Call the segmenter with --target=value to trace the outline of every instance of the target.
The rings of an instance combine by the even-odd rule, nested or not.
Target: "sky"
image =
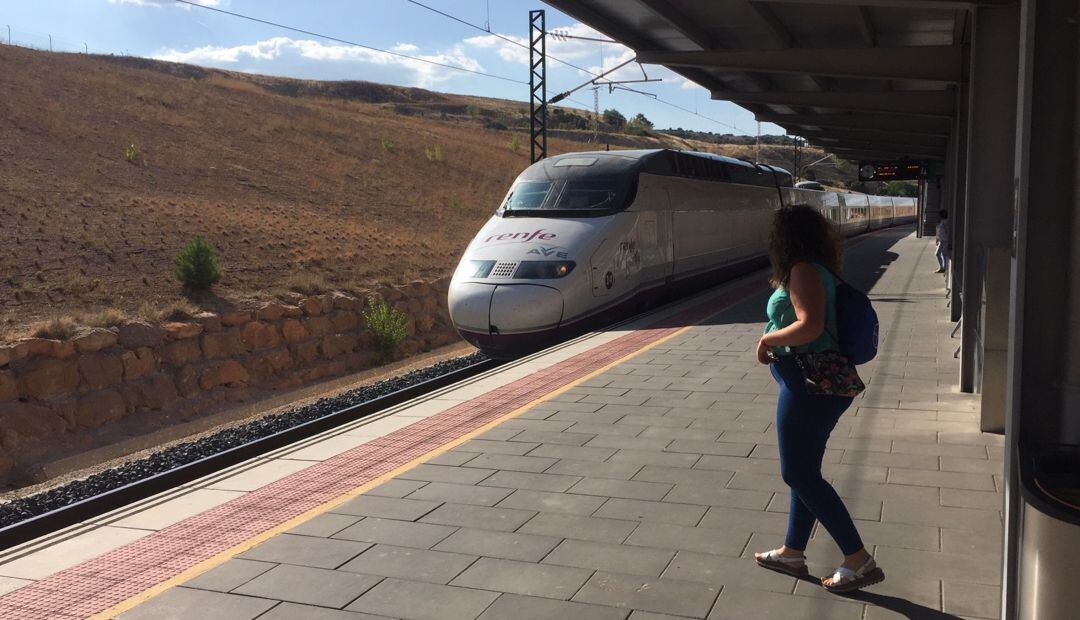
[[[363,80],[463,94],[527,101],[528,51],[484,31],[527,43],[529,9],[546,9],[547,30],[604,39],[603,35],[537,0],[423,0],[423,4],[481,27],[475,29],[405,0],[192,0],[200,4],[275,22],[322,35],[508,79],[500,79],[439,66],[289,30],[167,0],[0,0],[0,38],[36,47],[55,50],[135,55],[246,72],[320,80]],[[731,103],[710,100],[707,90],[662,67],[645,65],[644,74],[663,81],[627,87],[655,94],[658,98],[623,90],[599,89],[600,109],[615,108],[629,118],[642,112],[658,127],[754,135],[758,130],[752,114]],[[589,80],[589,74],[551,59],[557,58],[597,73],[634,57],[632,51],[618,44],[558,39],[548,36],[548,98]],[[588,88],[576,91],[564,105],[592,109],[594,92]],[[641,79],[644,69],[634,63],[612,74],[612,79]],[[762,123],[761,133],[784,133],[778,126]]]

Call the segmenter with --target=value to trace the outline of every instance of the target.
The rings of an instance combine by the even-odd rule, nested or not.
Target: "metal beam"
[[[912,9],[917,11],[936,10],[972,10],[978,4],[978,0],[760,0],[766,2],[790,4],[802,4],[848,6],[876,6]]]
[[[794,44],[794,39],[792,33],[782,22],[773,10],[767,3],[755,1],[749,1],[750,7],[760,18],[780,46],[784,48],[791,48]]]
[[[804,75],[825,75],[837,77],[889,80],[915,80],[945,83],[959,83],[962,79],[962,55],[960,46],[917,46],[918,47],[852,49],[834,48],[807,48],[772,50],[710,50],[692,51],[638,50],[638,60],[643,63],[671,66],[693,66],[725,70]]]
[[[910,133],[869,130],[832,128],[828,129],[804,129],[790,132],[804,137],[823,141],[836,140],[854,140],[865,141],[869,143],[898,144],[939,148],[945,149],[947,141],[945,137],[915,135]]]
[[[942,156],[935,154],[930,154],[918,155],[907,152],[901,152],[903,153],[857,148],[853,148],[816,145],[824,150],[845,159],[853,160],[866,159],[882,159],[897,160],[906,158],[920,160],[932,159],[937,160],[943,160]]]
[[[913,135],[938,136],[945,138],[949,135],[950,125],[948,120],[942,119],[912,116],[900,116],[881,114],[868,114],[846,113],[796,115],[775,114],[766,113],[755,115],[758,121],[774,123],[786,127],[811,127],[853,129],[888,132],[902,132]]]
[[[833,148],[845,148],[878,152],[915,156],[944,156],[944,148],[929,147],[921,145],[912,145],[856,140],[845,140],[841,139],[830,141],[825,141],[819,138],[809,138],[810,142],[817,145],[826,150]]]
[[[703,28],[701,23],[693,20],[670,4],[667,0],[637,0],[655,15],[665,21],[697,45],[703,49],[710,49],[717,47],[717,43],[711,35]]]
[[[588,3],[577,0],[544,0],[546,4],[551,5],[566,14],[633,49],[640,49],[648,46],[649,42],[630,29],[614,22],[604,15],[591,8]]]
[[[718,91],[714,90],[711,97],[716,100],[726,100],[741,104],[750,103],[820,108],[826,109],[950,118],[955,112],[955,92],[949,91],[835,92],[779,92],[745,93],[726,90]]]
[[[872,47],[876,47],[877,36],[876,29],[872,21],[868,7],[863,5],[856,7],[858,15],[858,26],[867,46]]]

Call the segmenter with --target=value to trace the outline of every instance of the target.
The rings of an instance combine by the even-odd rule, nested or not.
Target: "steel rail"
[[[271,434],[153,475],[29,518],[23,521],[0,528],[0,550],[6,550],[20,544],[57,531],[222,470],[231,466],[362,418],[371,416],[391,407],[493,369],[504,362],[489,359],[447,373]]]

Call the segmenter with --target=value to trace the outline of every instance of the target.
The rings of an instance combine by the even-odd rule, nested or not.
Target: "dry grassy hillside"
[[[227,274],[215,292],[230,299],[264,295],[285,289],[330,286],[354,290],[377,283],[448,274],[470,237],[495,208],[513,177],[528,164],[527,135],[515,151],[513,125],[527,114],[523,104],[357,82],[315,82],[251,76],[138,59],[55,54],[0,45],[0,75],[4,75],[4,95],[0,100],[0,303],[9,336],[50,315],[116,308],[129,314],[155,312],[186,301],[172,273],[173,256],[196,234],[216,245]],[[611,147],[650,146],[701,147],[672,137],[617,137]],[[589,132],[558,132],[549,144],[553,153],[592,148],[567,138],[583,139]]]

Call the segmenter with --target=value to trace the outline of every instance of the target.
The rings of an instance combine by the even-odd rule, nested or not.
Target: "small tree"
[[[511,150],[515,153],[519,152],[521,145],[521,141],[520,137],[516,132],[512,136],[510,146]]]
[[[222,273],[214,247],[199,236],[195,236],[180,252],[175,259],[175,276],[188,288],[194,290],[205,290],[220,280]]]
[[[637,113],[630,122],[639,126],[646,130],[650,130],[654,128],[654,124],[646,117],[641,113]]]
[[[621,128],[625,126],[627,122],[627,118],[615,109],[605,109],[602,114],[602,119],[605,124],[617,128]]]
[[[368,328],[372,330],[376,347],[383,357],[389,357],[400,343],[407,335],[408,318],[404,313],[389,306],[383,298],[374,296],[368,298],[367,306],[362,313]]]

